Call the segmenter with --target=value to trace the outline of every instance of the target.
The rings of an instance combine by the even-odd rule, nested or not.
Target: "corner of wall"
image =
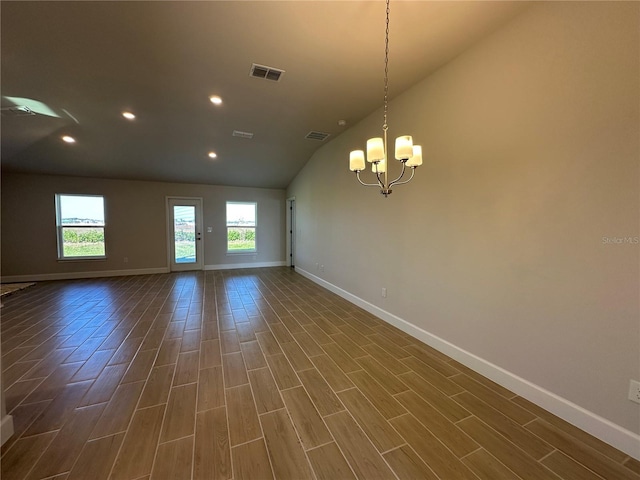
[[[5,442],[13,435],[14,431],[13,417],[10,415],[4,414],[0,422],[0,445],[4,445]],[[3,394],[4,397],[4,391]]]
[[[4,389],[2,384],[0,384],[0,445],[4,445],[5,442],[13,435],[14,431],[13,417],[7,414],[6,407],[5,398],[5,394]],[[1,369],[1,359],[0,361],[0,371]]]

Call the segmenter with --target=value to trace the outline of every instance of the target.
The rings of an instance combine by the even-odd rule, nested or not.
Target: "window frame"
[[[225,232],[226,236],[226,252],[231,255],[242,254],[254,254],[258,252],[257,245],[258,247],[257,238],[258,240],[257,232],[258,202],[254,201],[226,201],[225,206],[225,224],[226,228]],[[253,226],[237,225],[229,225],[228,211],[228,207],[230,204],[243,205],[252,205],[254,208],[254,222]],[[240,228],[253,229],[254,233],[254,249],[229,249],[229,230],[232,228]]]
[[[96,194],[81,194],[55,193],[56,228],[57,248],[58,261],[98,261],[107,259],[107,233],[106,210],[106,199],[104,195]],[[88,226],[62,225],[62,197],[98,197],[102,199],[103,215],[104,219],[102,224]],[[104,255],[64,256],[64,234],[65,228],[82,229],[92,229],[101,228],[103,232],[104,241]]]

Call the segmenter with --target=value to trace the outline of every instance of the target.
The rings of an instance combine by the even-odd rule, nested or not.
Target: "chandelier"
[[[402,170],[400,174],[395,180],[389,181],[388,176],[387,156],[388,146],[387,137],[388,125],[387,121],[388,105],[388,71],[389,37],[389,15],[390,9],[389,4],[390,0],[386,0],[386,18],[384,76],[384,119],[382,127],[384,137],[376,137],[368,140],[366,146],[366,160],[372,164],[372,170],[376,176],[377,183],[364,183],[360,177],[360,172],[365,169],[365,152],[361,150],[350,151],[349,169],[356,174],[358,181],[365,186],[380,187],[380,193],[386,197],[392,193],[391,186],[409,183],[413,178],[416,168],[422,165],[422,149],[420,145],[413,145],[412,137],[408,135],[397,137],[395,143],[395,158],[402,163]],[[407,168],[411,168],[411,175],[408,179],[403,180]]]

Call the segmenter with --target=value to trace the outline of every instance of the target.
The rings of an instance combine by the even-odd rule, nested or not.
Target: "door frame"
[[[166,196],[165,206],[166,208],[166,235],[167,257],[167,268],[169,272],[196,270],[204,270],[204,250],[202,237],[203,225],[203,201],[202,197],[170,196]],[[195,204],[196,210],[195,220],[196,224],[195,228],[196,232],[196,262],[191,264],[183,264],[177,266],[172,258],[173,244],[174,239],[172,234],[173,230],[173,218],[172,203],[177,202],[184,201],[186,205]]]
[[[295,238],[295,231],[296,227],[295,216],[295,196],[286,199],[286,265],[295,269],[295,253],[296,249]]]

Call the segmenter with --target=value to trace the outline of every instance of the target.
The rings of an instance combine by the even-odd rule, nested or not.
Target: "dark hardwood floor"
[[[8,410],[15,421],[15,435],[2,447],[1,480],[38,479],[286,479],[524,479],[640,479],[640,463],[539,408],[287,268],[262,269],[188,273],[40,283],[4,298],[1,312],[2,376]]]

